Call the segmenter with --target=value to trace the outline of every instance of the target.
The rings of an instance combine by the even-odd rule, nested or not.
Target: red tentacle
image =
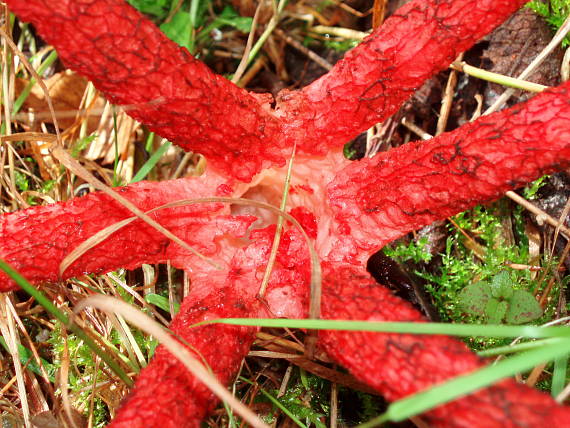
[[[461,53],[491,31],[527,1],[525,0],[414,0],[402,7],[361,44],[349,52],[329,73],[300,91],[282,93],[277,107],[287,114],[287,133],[303,132],[299,145],[312,153],[324,153],[331,147],[340,146],[375,124],[383,121],[396,112],[402,103],[407,99],[429,78],[446,67]]]
[[[461,341],[444,336],[422,336],[360,332],[324,331],[320,333],[320,344],[328,354],[358,378],[374,388],[389,400],[396,400],[462,374],[468,373],[484,366],[484,361],[475,356]],[[455,428],[463,427],[508,428],[514,427],[539,428],[550,426],[570,426],[570,408],[560,406],[548,395],[519,384],[512,380],[505,380],[495,385],[430,411],[425,416],[430,424],[436,427]],[[330,319],[392,321],[422,321],[421,315],[409,305],[393,295],[364,273],[352,266],[327,265],[324,269],[323,298],[323,317]]]
[[[350,235],[367,254],[406,233],[479,204],[497,199],[507,191],[519,187],[548,173],[567,167],[570,163],[570,82],[545,92],[524,103],[507,110],[485,117],[428,141],[410,143],[375,157],[352,163],[337,175],[328,187],[328,197],[337,222],[350,230]]]
[[[218,399],[204,384],[193,377],[184,366],[163,348],[159,347],[150,365],[138,375],[136,384],[109,427],[116,428],[123,427],[128,428],[159,427],[168,428],[199,427],[203,418],[216,407]],[[205,363],[222,383],[227,384],[234,378],[255,337],[256,328],[219,325],[209,325],[193,328],[191,326],[203,320],[220,318],[259,316],[259,302],[253,298],[245,298],[239,290],[230,287],[211,293],[204,298],[196,300],[191,293],[182,305],[180,313],[172,322],[170,328],[174,331],[188,344],[198,360]]]
[[[0,216],[0,257],[12,265],[33,283],[58,280],[88,273],[102,273],[121,268],[133,269],[145,263],[157,263],[169,260],[176,267],[189,269],[195,264],[205,264],[138,218],[111,235],[101,243],[90,249],[66,270],[60,279],[59,264],[80,244],[103,229],[134,216],[131,212],[103,193],[97,192],[67,202],[32,208]],[[218,204],[198,204],[181,207],[164,209],[150,214],[154,219],[205,256],[216,255],[217,262],[222,264],[230,259],[224,255],[224,246],[220,242],[225,235],[243,236],[255,218],[250,216],[228,216],[229,210]],[[160,183],[144,182],[117,189],[120,193],[145,212],[173,201],[217,195],[226,196],[228,186],[220,186],[220,178],[207,173],[204,177],[183,179]],[[7,291],[17,287],[0,272],[0,291]]]

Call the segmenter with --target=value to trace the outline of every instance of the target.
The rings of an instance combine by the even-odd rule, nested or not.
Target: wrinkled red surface
[[[0,248],[0,257],[15,267],[32,282],[59,280],[59,265],[68,254],[86,239],[107,227],[125,219],[132,218],[133,214],[108,196],[98,192],[62,203],[15,212],[0,217],[0,234],[3,238]],[[143,263],[156,263],[170,260],[173,266],[190,270],[193,263],[199,263],[191,253],[174,243],[141,220],[136,220],[112,235],[99,245],[89,250],[75,263],[68,268],[63,277],[67,278],[88,273],[102,273],[122,267],[129,269],[137,268]],[[219,204],[200,204],[161,210],[149,215],[205,256],[215,255],[219,260],[223,253],[222,248],[224,235],[235,237],[243,236],[255,218],[248,216],[219,215],[230,212]],[[159,183],[143,182],[126,187],[118,188],[119,193],[145,211],[158,207],[166,203],[186,198],[195,198],[218,195],[219,177],[206,175],[202,181],[191,178]],[[17,287],[0,272],[0,291],[7,291]]]
[[[383,334],[363,332],[324,331],[319,334],[319,343],[333,359],[348,369],[355,376],[377,390],[389,400],[396,400],[464,373],[470,372],[484,365],[484,361],[475,356],[462,342],[445,336],[420,336],[397,334]],[[548,395],[532,390],[511,380],[505,380],[495,385],[435,409],[424,415],[425,420],[433,426],[460,428],[484,427],[489,428],[532,427],[559,427],[570,426],[570,411],[557,405]],[[325,264],[323,268],[323,318],[330,319],[384,321],[422,321],[423,317],[413,308],[396,297],[387,289],[378,285],[368,274],[349,265]]]
[[[190,327],[200,321],[232,317],[300,317],[306,314],[308,297],[307,283],[309,275],[306,246],[298,231],[285,231],[279,254],[277,265],[273,272],[271,286],[265,296],[264,305],[256,297],[272,244],[275,226],[252,232],[251,243],[243,248],[234,248],[234,253],[227,270],[217,271],[206,267],[202,272],[196,271],[192,277],[192,291],[182,304],[180,311],[169,327],[180,335],[198,351],[221,381],[227,383],[232,380],[251,345],[256,329],[252,328],[212,325],[195,328]],[[199,426],[199,422],[217,404],[217,400],[209,390],[190,375],[185,367],[177,360],[172,358],[163,348],[160,348],[150,365],[139,374],[135,387],[111,423],[111,427],[139,427],[160,426],[177,428]],[[211,291],[213,282],[218,288]]]
[[[309,156],[340,145],[372,123],[390,114],[417,86],[516,9],[521,0],[417,0],[410,3],[327,75],[301,92],[281,94],[276,111],[212,73],[165,38],[153,26],[118,0],[8,0],[7,4],[25,19],[31,20],[48,41],[55,44],[66,63],[86,75],[115,102],[127,105],[130,112],[164,137],[206,153],[219,170],[246,182],[259,169],[282,165],[293,141],[300,147],[290,200],[292,211],[315,238],[317,250],[324,263],[323,315],[330,318],[420,320],[419,314],[382,287],[373,286],[362,265],[369,253],[397,236],[439,218],[499,196],[501,192],[568,164],[568,100],[565,88],[543,96],[524,107],[483,120],[427,143],[414,143],[374,159],[347,165],[332,155],[321,161]],[[103,271],[169,259],[191,272],[193,291],[171,326],[204,352],[216,372],[227,382],[237,369],[251,339],[251,330],[214,328],[194,333],[186,327],[194,320],[222,316],[259,316],[253,297],[263,276],[274,227],[251,231],[246,238],[240,238],[251,221],[249,217],[231,217],[228,208],[196,207],[157,214],[160,222],[209,255],[221,257],[224,269],[218,272],[194,259],[137,220],[138,226],[121,230],[76,263],[66,274]],[[480,366],[481,362],[458,341],[443,337],[407,336],[346,332],[322,332],[321,343],[336,360],[392,400]],[[0,254],[36,282],[55,279],[60,260],[80,242],[107,225],[131,215],[104,196],[93,195],[66,203],[6,215],[0,220],[2,243]],[[115,421],[125,426],[196,425],[215,400],[161,349]],[[557,406],[551,398],[509,381],[432,411],[428,417],[435,426],[514,426],[535,427],[568,425],[569,409]],[[307,308],[309,273],[306,248],[298,232],[286,230],[267,294],[269,309],[275,316],[305,316]],[[172,200],[217,193],[252,196],[275,203],[275,180],[284,172],[266,169],[250,186],[220,186],[220,179],[209,177],[128,187],[121,191],[145,210]],[[185,409],[179,403],[183,396],[189,407]]]
[[[570,82],[545,92],[522,105],[484,117],[426,142],[413,142],[379,155],[352,163],[342,170],[327,187],[328,198],[336,221],[348,230],[361,249],[377,249],[412,230],[467,209],[475,204],[497,199],[506,191],[518,187],[554,170],[566,168],[570,163],[570,92]]]
[[[213,393],[202,383],[193,377],[186,368],[163,348],[159,347],[150,365],[138,375],[136,384],[123,405],[109,426],[131,428],[156,427],[166,428],[199,427],[201,421],[217,404],[217,400]],[[191,326],[203,320],[231,317],[247,317],[251,314],[260,315],[259,301],[242,296],[239,290],[230,287],[222,290],[217,290],[201,299],[196,300],[192,293],[182,302],[180,314],[172,322],[170,328],[178,333],[181,338],[190,343],[197,359],[206,363],[220,381],[227,384],[233,379],[255,336],[256,329],[251,327],[209,325],[193,328]]]
[[[301,91],[281,93],[275,112],[269,107],[270,96],[252,95],[214,74],[204,65],[170,41],[148,20],[121,0],[7,0],[7,5],[23,19],[32,22],[47,41],[55,46],[67,66],[86,76],[113,102],[127,107],[127,112],[157,133],[187,149],[202,153],[219,169],[245,182],[264,167],[283,165],[294,142],[301,153],[322,155],[331,147],[341,146],[371,125],[388,117],[429,77],[444,68],[460,53],[486,34],[520,6],[526,0],[471,0],[467,1],[419,0],[409,3],[335,66],[331,72]]]
[[[424,0],[411,2],[401,8],[370,36],[357,47],[346,54],[329,73],[300,91],[281,93],[277,108],[283,110],[286,118],[286,132],[293,135],[300,134],[301,147],[323,153],[330,147],[342,145],[373,125],[384,120],[397,111],[401,104],[417,90],[425,80],[446,67],[462,52],[493,29],[509,15],[517,10],[527,0],[485,0],[467,1]]]

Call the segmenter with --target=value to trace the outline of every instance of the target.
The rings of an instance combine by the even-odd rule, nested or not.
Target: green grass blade
[[[155,134],[154,132],[149,132],[145,142],[145,151],[150,154],[152,151]]]
[[[192,0],[190,6],[190,22],[188,46],[189,46],[188,51],[193,55],[195,54],[196,32],[197,23],[198,17],[198,12],[200,4],[200,0]]]
[[[157,163],[167,150],[171,147],[172,143],[168,141],[158,148],[139,170],[136,174],[131,181],[131,183],[135,183],[140,181],[144,179],[156,165]]]
[[[399,422],[431,409],[437,406],[480,389],[500,380],[518,373],[524,372],[539,364],[569,355],[570,349],[570,338],[565,340],[503,360],[494,365],[488,366],[468,375],[460,376],[447,382],[393,403],[389,407],[386,413],[360,426],[359,428],[369,428],[387,420],[395,422]]]
[[[57,308],[47,297],[33,286],[19,273],[8,264],[4,260],[0,259],[0,269],[2,270],[27,293],[31,296],[53,316],[58,320],[72,332],[82,339],[89,347],[92,351],[96,353],[127,386],[132,386],[133,382],[112,357],[95,343],[77,324],[70,323],[68,316]]]
[[[258,386],[259,391],[273,403],[277,407],[301,428],[307,428],[305,424],[304,424],[291,412],[276,398],[265,390]],[[240,375],[239,379],[253,386],[254,386],[254,383]]]
[[[568,363],[568,353],[554,360],[554,367],[552,376],[552,380],[551,393],[553,397],[557,397],[561,393],[565,386],[566,382],[567,371]]]
[[[509,345],[492,348],[484,350],[478,351],[477,354],[482,357],[492,357],[500,355],[510,354],[528,350],[533,349],[554,343],[558,343],[559,339],[555,338],[551,338],[549,339],[545,339],[521,343],[514,345]]]
[[[20,344],[18,344],[18,352],[20,361],[22,365],[34,373],[40,376],[43,376],[40,366],[34,358],[32,351]],[[56,370],[54,366],[43,358],[40,358],[40,363],[44,368],[48,376],[49,382],[55,382],[55,378],[54,374]],[[0,345],[9,353],[10,351],[6,342],[3,336],[0,336]]]
[[[144,296],[146,302],[153,305],[158,307],[164,311],[170,313],[170,304],[168,298],[154,293],[150,293]],[[180,309],[180,304],[174,302],[174,315],[178,313]]]
[[[466,337],[474,336],[504,338],[514,337],[539,338],[570,338],[570,329],[565,327],[514,326],[498,325],[480,325],[433,323],[393,322],[362,321],[294,319],[264,319],[242,318],[228,318],[206,321],[195,326],[211,323],[218,323],[234,325],[253,326],[279,328],[297,328],[323,330],[368,331],[372,332],[447,335]]]

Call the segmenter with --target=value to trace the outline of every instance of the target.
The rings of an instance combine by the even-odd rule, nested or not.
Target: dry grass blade
[[[561,78],[562,82],[566,82],[566,81],[570,80],[570,48],[567,48],[564,55],[561,66]]]
[[[23,133],[12,134],[10,135],[0,136],[0,142],[5,142],[28,141],[35,141],[42,140],[40,141],[52,142],[57,141],[57,136],[50,134],[38,132],[21,132]]]
[[[457,73],[455,70],[451,70],[447,82],[446,86],[443,93],[439,116],[437,122],[436,131],[435,135],[441,134],[445,131],[451,111],[452,103],[458,79]],[[461,62],[463,58],[463,53],[461,53],[456,60],[456,62]]]
[[[384,22],[387,6],[387,0],[374,0],[373,7],[373,14],[372,27],[374,30],[380,26]]]
[[[309,49],[299,42],[288,35],[281,29],[277,28],[274,32],[280,38],[286,41],[292,47],[306,56],[327,71],[329,71],[333,68],[333,64],[332,64]]]
[[[120,299],[100,295],[96,295],[87,298],[79,302],[75,309],[75,314],[87,307],[93,307],[109,313],[119,314],[127,320],[158,340],[173,355],[198,379],[204,383],[213,393],[225,402],[249,424],[254,427],[263,428],[269,428],[255,414],[238,400],[192,355],[190,351],[176,340],[157,323],[141,312]]]
[[[260,288],[258,293],[259,297],[263,297],[267,288],[273,267],[276,260],[279,245],[283,227],[283,217],[279,215],[278,219],[271,250]],[[296,146],[294,146],[288,164],[287,172],[283,186],[282,199],[280,209],[283,213],[286,211],[287,200],[288,196],[291,176],[295,155]]]
[[[330,402],[331,408],[330,415],[331,413],[330,420],[330,428],[337,428],[338,410],[338,385],[334,381],[331,385],[331,395]]]
[[[556,233],[560,232],[566,237],[570,237],[570,229],[565,226],[563,222],[568,212],[566,210],[566,215],[562,216],[560,221],[554,218],[547,213],[531,203],[513,191],[506,192],[506,196],[523,207],[536,216],[538,222],[545,222],[552,226],[556,228]]]
[[[14,67],[8,66],[9,58],[9,49],[12,49],[13,43],[11,39],[4,37],[2,47],[2,71],[1,96],[4,116],[2,125],[4,126],[7,137],[12,133],[11,119],[13,100]],[[5,182],[12,197],[10,205],[13,211],[19,207],[27,208],[29,206],[24,198],[20,194],[16,182],[15,150],[9,143],[4,145],[5,150],[2,152],[0,168],[4,172],[5,162],[7,161],[7,179]],[[7,21],[7,14],[4,18],[1,31],[4,33],[9,30],[9,25]]]
[[[84,241],[63,259],[59,266],[59,274],[61,278],[66,270],[78,259],[91,248],[92,248],[102,242],[115,232],[123,227],[136,220],[139,217],[132,217],[116,223],[102,230]]]
[[[60,145],[57,145],[51,150],[55,157],[59,160],[72,172],[90,184],[96,189],[101,191],[128,209],[152,227],[179,245],[214,267],[220,269],[219,265],[200,253],[150,217],[130,201],[123,197],[106,185],[97,179],[89,172]]]
[[[48,386],[48,392],[50,395],[52,400],[55,401],[55,395],[50,383],[49,376],[47,372],[45,367],[42,362],[36,346],[29,334],[16,309],[10,300],[8,300],[9,305],[6,306],[6,309],[10,311],[11,316],[20,330],[20,332],[26,341],[32,354],[34,359],[38,366],[42,377],[43,377],[46,386]],[[45,411],[49,409],[48,405],[44,401],[44,405]]]
[[[249,63],[249,54],[251,50],[256,30],[260,12],[263,4],[263,2],[260,2],[255,12],[252,22],[250,32],[248,36],[243,56],[231,80],[232,83],[237,84],[240,80],[244,73]]]
[[[248,63],[252,61],[263,46],[268,38],[277,26],[281,18],[281,14],[287,2],[286,0],[279,0],[279,3],[273,2],[272,4],[274,9],[273,14],[270,20],[265,29],[259,38],[250,51],[248,58]]]
[[[556,401],[561,404],[570,396],[570,382],[561,392],[556,398]]]
[[[345,39],[350,39],[362,41],[371,33],[367,32],[364,32],[341,27],[335,27],[320,25],[318,25],[310,28],[311,32],[319,34],[336,36],[341,37]]]
[[[8,345],[14,366],[16,381],[23,414],[24,422],[26,428],[31,427],[29,403],[28,402],[25,383],[23,373],[23,369],[20,360],[17,345],[18,347],[18,339],[16,335],[16,331],[13,318],[10,310],[8,309],[11,304],[8,295],[2,293],[0,299],[0,331],[5,338]]]
[[[64,336],[65,335],[61,365],[58,378],[59,382],[59,389],[61,393],[62,406],[69,426],[73,428],[80,428],[76,425],[73,413],[73,407],[72,407],[68,389],[69,377],[70,358],[67,338],[67,334],[63,332]]]

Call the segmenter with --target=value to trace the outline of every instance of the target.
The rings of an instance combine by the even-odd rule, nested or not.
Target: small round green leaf
[[[527,291],[521,290],[514,290],[512,297],[509,300],[509,306],[506,315],[506,322],[510,324],[520,324],[531,321],[538,318],[542,315],[542,309],[532,294]]]
[[[488,301],[485,310],[486,317],[489,324],[500,324],[505,316],[508,308],[508,303],[505,301],[500,301],[493,298]]]
[[[492,291],[493,297],[498,298],[508,299],[512,296],[513,292],[513,283],[508,272],[502,271],[495,275],[490,285]]]
[[[459,294],[459,303],[464,311],[470,314],[480,316],[485,315],[485,309],[488,302],[491,297],[491,289],[487,283],[483,282],[476,282],[478,283],[471,284],[465,287]]]

